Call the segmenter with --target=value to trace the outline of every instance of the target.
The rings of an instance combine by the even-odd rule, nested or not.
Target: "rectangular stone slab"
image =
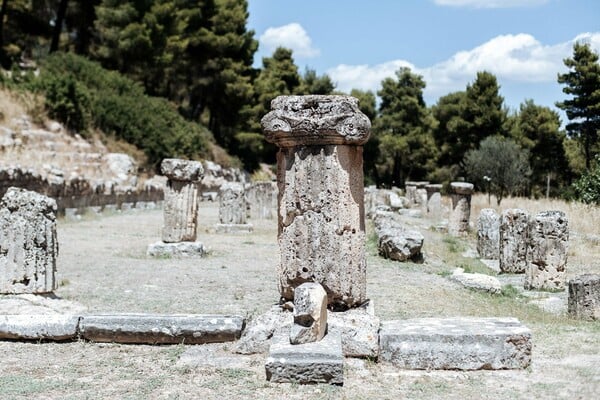
[[[21,315],[0,315],[0,339],[27,340],[50,340],[54,341],[73,340],[77,338],[77,333],[79,316],[71,315],[49,314],[25,314]]]
[[[328,333],[321,341],[296,345],[290,344],[288,329],[282,329],[274,335],[267,360],[265,365],[267,380],[278,383],[295,383],[302,384],[323,383],[343,385],[343,357],[340,333]]]
[[[240,316],[198,315],[171,315],[149,314],[106,314],[104,315],[86,315],[81,318],[79,329],[81,337],[96,342],[161,344],[198,344],[224,342],[237,340],[240,336],[245,324],[244,318]]]
[[[389,362],[399,367],[409,369],[456,369],[460,370],[497,369],[513,369],[526,368],[531,363],[531,331],[514,318],[479,318],[466,317],[462,318],[424,318],[389,321],[383,321],[380,333],[380,361]]]

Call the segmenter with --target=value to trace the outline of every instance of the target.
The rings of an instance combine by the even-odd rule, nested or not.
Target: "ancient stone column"
[[[278,235],[281,257],[279,268],[279,283],[281,296],[290,301],[294,296],[294,288],[305,282],[319,282],[327,292],[329,305],[342,309],[358,305],[366,300],[366,278],[364,200],[362,146],[368,139],[370,131],[370,120],[359,111],[357,99],[347,96],[279,96],[270,103],[272,110],[261,121],[267,141],[274,143],[280,148],[277,155],[279,193],[278,198]]]
[[[228,182],[220,186],[219,197],[219,217],[220,223],[215,226],[218,233],[249,232],[253,232],[253,225],[246,223],[247,211],[247,206],[244,187],[243,184],[236,182]]]
[[[524,273],[527,262],[526,260],[528,233],[528,222],[529,216],[527,212],[521,209],[508,209],[503,211],[500,222],[499,243],[499,265],[501,272],[508,273]]]
[[[471,202],[471,196],[474,188],[473,184],[464,182],[452,182],[451,185],[452,210],[450,215],[448,229],[449,234],[455,236],[462,236],[468,233],[469,225]]]
[[[265,181],[258,181],[260,182],[255,182],[249,185],[245,192],[246,201],[248,205],[250,213],[250,218],[255,219],[273,219],[277,203],[277,198],[276,194],[277,190],[277,186],[275,182]]]
[[[164,159],[161,164],[161,172],[168,178],[164,194],[164,224],[162,234],[162,240],[166,243],[173,243],[196,240],[197,216],[199,189],[198,185],[203,176],[203,168],[201,162],[176,159]]]
[[[570,280],[568,286],[568,314],[573,317],[581,319],[596,320],[600,320],[600,274],[584,274]]]
[[[435,217],[439,217],[441,214],[441,194],[442,184],[426,184],[425,188],[427,196],[427,213]]]
[[[568,220],[562,211],[545,211],[539,213],[530,219],[528,226],[528,245],[526,257],[527,262],[524,285],[525,289],[564,290],[566,278],[566,270],[569,234],[568,229]]]
[[[500,215],[493,209],[486,208],[481,210],[477,224],[477,248],[480,258],[485,259],[491,259],[495,260],[499,258]]]
[[[55,279],[58,245],[56,227],[56,215],[57,205],[55,200],[32,191],[10,187],[0,202],[0,293],[5,294],[42,293],[49,293],[58,287]]]

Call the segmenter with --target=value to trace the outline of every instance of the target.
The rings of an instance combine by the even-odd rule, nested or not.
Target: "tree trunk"
[[[6,15],[8,6],[8,0],[3,0],[2,3],[0,10],[0,63],[1,63],[3,67],[7,67],[8,61],[5,56],[4,50],[3,25],[4,19]]]
[[[68,0],[60,0],[57,12],[57,16],[53,32],[52,39],[49,52],[51,53],[57,51],[59,46],[60,36],[62,31],[63,21],[64,21],[68,3]]]

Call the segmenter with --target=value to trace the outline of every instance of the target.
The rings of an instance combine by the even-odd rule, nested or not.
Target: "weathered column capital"
[[[369,139],[371,124],[368,117],[361,112],[358,107],[358,100],[352,96],[329,95],[310,95],[308,96],[278,96],[271,103],[271,111],[262,118],[261,123],[265,134],[266,140],[275,144],[280,147],[287,147],[313,145],[362,145]]]
[[[474,189],[474,185],[472,183],[462,182],[452,182],[451,184],[451,188],[453,192],[453,193],[457,194],[466,195],[470,195],[472,194]]]
[[[161,173],[169,179],[172,180],[181,181],[196,182],[202,180],[204,173],[204,169],[201,162],[170,158],[166,158],[161,163]]]

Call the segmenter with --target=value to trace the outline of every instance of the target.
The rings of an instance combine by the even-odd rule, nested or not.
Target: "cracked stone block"
[[[500,224],[499,243],[499,262],[500,270],[505,273],[524,273],[526,268],[527,262],[528,222],[529,218],[529,214],[525,211],[521,209],[508,209],[503,211]]]
[[[265,366],[267,380],[276,383],[289,383],[306,384],[323,383],[339,385],[343,385],[343,368],[344,360],[342,350],[341,339],[339,333],[329,333],[321,341],[295,345],[289,343],[289,337],[283,330],[274,335]]]
[[[567,218],[563,211],[545,211],[537,214],[530,219],[528,226],[528,244],[526,256],[526,263],[524,289],[560,290],[564,290],[566,281],[566,271],[569,235]]]
[[[11,187],[7,191],[0,202],[0,293],[4,294],[41,293],[49,293],[57,288],[56,275],[56,262],[58,254],[58,246],[56,226],[56,214],[57,206],[55,200],[32,191]]]
[[[294,321],[290,331],[290,344],[301,344],[313,342],[321,340],[325,334],[327,327],[327,294],[320,284],[312,282],[307,282],[295,288],[294,297],[294,310],[293,315]]]
[[[584,274],[570,280],[568,286],[568,314],[576,318],[591,320],[600,320],[600,274]]]
[[[339,312],[334,312],[330,311],[328,314],[328,332],[341,334],[342,350],[345,357],[368,358],[377,359],[379,352],[379,339],[380,319],[374,315],[374,309],[372,300],[358,307]]]
[[[499,259],[499,247],[500,225],[500,217],[496,211],[492,209],[487,208],[481,210],[477,223],[477,249],[480,258],[487,259]]]
[[[463,236],[467,234],[469,230],[469,226],[471,203],[471,196],[473,192],[474,184],[463,182],[452,182],[451,185],[452,210],[449,218],[448,233],[453,236]]]
[[[199,196],[199,183],[203,176],[204,171],[201,163],[196,161],[191,161],[176,159],[164,159],[161,164],[161,171],[168,179],[164,191],[164,206],[163,210],[164,222],[162,233],[162,240],[166,243],[174,243],[187,241],[192,242],[196,241],[197,221],[197,215]]]
[[[196,314],[184,315],[174,315],[123,313],[125,314],[110,314],[82,315],[79,326],[80,335],[85,339],[96,342],[134,343],[145,344],[193,344],[216,343],[234,341],[240,337],[245,324],[244,318],[240,316],[200,315]]]
[[[487,369],[493,370],[504,369],[521,369],[530,366],[532,348],[531,331],[514,318],[492,318],[456,317],[454,318],[421,318],[391,321],[383,321],[380,332],[380,361],[391,363],[401,368],[410,369],[472,370]]]
[[[277,155],[278,209],[278,236],[281,258],[278,269],[280,294],[285,300],[292,300],[294,289],[305,282],[317,282],[324,287],[328,295],[328,303],[342,309],[360,304],[366,300],[366,275],[364,201],[362,145],[368,140],[370,129],[370,121],[358,108],[358,100],[349,96],[312,96],[279,96],[271,103],[272,111],[261,120],[266,139],[280,147]]]
[[[251,319],[244,330],[240,339],[235,343],[234,352],[242,354],[249,354],[264,353],[268,351],[270,343],[275,331],[284,327],[290,327],[293,323],[293,316],[292,312],[285,310],[280,306],[276,305],[266,312]]]

